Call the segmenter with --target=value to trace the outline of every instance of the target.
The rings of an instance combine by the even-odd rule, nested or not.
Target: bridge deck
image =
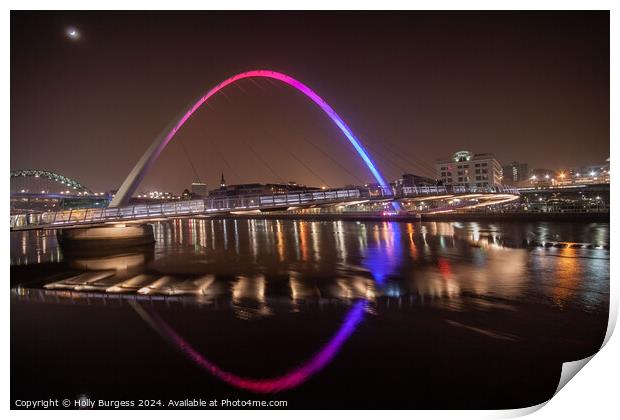
[[[179,217],[195,215],[205,215],[227,213],[238,211],[265,210],[282,208],[344,203],[362,199],[359,189],[355,189],[314,191],[283,194],[261,195],[215,198],[200,200],[169,202],[154,204],[143,204],[112,208],[93,208],[41,213],[37,214],[20,214],[11,216],[11,230],[36,229],[61,227],[119,222],[145,219]]]
[[[223,214],[234,212],[259,211],[286,208],[299,208],[315,206],[344,204],[359,201],[390,200],[419,197],[440,196],[446,194],[491,193],[502,193],[519,194],[515,190],[504,188],[494,188],[488,191],[476,190],[464,187],[425,186],[423,187],[403,187],[398,196],[392,191],[380,189],[359,189],[355,188],[345,189],[295,192],[280,194],[259,195],[210,198],[199,200],[168,202],[153,204],[145,204],[108,208],[89,208],[52,212],[11,215],[11,230],[43,229],[61,228],[82,225],[90,225],[150,219]]]

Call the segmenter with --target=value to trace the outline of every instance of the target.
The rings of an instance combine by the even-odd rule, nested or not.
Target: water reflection
[[[401,246],[402,242],[401,231],[401,225],[393,222],[390,223],[376,224],[373,229],[373,244],[363,249],[365,260],[363,264],[367,267],[380,287],[384,284],[388,275],[395,274],[401,262],[402,252]]]
[[[270,315],[271,311],[267,305],[265,296],[266,282],[264,274],[251,277],[243,276],[238,276],[233,283],[231,290],[232,292],[232,305],[237,316],[242,319],[251,319],[257,317]]]
[[[10,262],[11,266],[39,264],[51,262],[56,263],[62,261],[62,252],[57,242],[55,231],[49,231],[37,230],[35,231],[12,232],[10,236],[10,243],[11,255]]]
[[[132,303],[135,310],[147,323],[195,363],[213,375],[236,388],[259,393],[271,393],[284,391],[298,386],[308,380],[308,378],[323,369],[334,357],[362,320],[366,303],[364,300],[360,300],[351,307],[339,329],[313,357],[303,363],[298,367],[280,376],[266,379],[258,378],[246,378],[224,370],[199,352],[174,329],[156,313],[142,306],[138,303]]]
[[[100,270],[114,270],[117,272],[134,272],[144,270],[146,266],[154,257],[154,248],[151,244],[147,246],[135,247],[129,249],[125,249],[110,251],[101,250],[81,251],[72,250],[65,253],[64,258],[67,265],[73,269],[93,271]]]
[[[222,219],[182,219],[158,222],[153,226],[157,241],[153,246],[106,252],[62,253],[52,233],[11,232],[12,298],[22,303],[70,304],[83,305],[116,305],[133,308],[146,323],[194,363],[234,388],[260,393],[273,393],[296,388],[323,369],[350,345],[356,353],[366,348],[381,352],[374,341],[390,338],[393,348],[410,345],[403,337],[415,329],[439,329],[435,337],[456,332],[521,345],[532,339],[519,325],[537,325],[541,319],[554,322],[556,315],[544,318],[549,308],[561,312],[598,314],[607,313],[609,286],[609,253],[608,249],[529,246],[530,242],[560,241],[603,244],[609,243],[609,225],[464,223],[326,222],[315,221]],[[258,356],[243,354],[244,362],[213,350],[223,346],[220,334],[229,329],[236,335],[239,329],[251,334],[249,344],[281,356],[282,348],[301,357],[275,368],[245,375],[237,371],[261,363]],[[215,336],[206,336],[204,324],[197,319],[218,322]],[[290,328],[280,342],[273,343],[273,330]],[[376,331],[356,344],[356,340],[366,328]],[[536,320],[523,321],[529,314],[535,304]],[[407,366],[406,355],[400,355],[399,365]],[[306,334],[314,338],[311,342],[302,342]],[[480,314],[493,313],[486,322]],[[382,357],[395,357],[386,350]],[[365,322],[357,336],[352,335]],[[304,352],[316,347],[316,353]]]
[[[572,304],[591,309],[607,302],[609,252],[605,250],[566,247],[550,248],[522,248],[514,245],[526,241],[568,240],[608,242],[608,225],[524,224],[444,223],[348,222],[179,219],[155,223],[156,246],[109,253],[63,255],[51,233],[20,232],[11,234],[11,260],[14,265],[62,261],[61,266],[70,269],[64,279],[54,278],[52,289],[135,292],[146,295],[195,295],[206,301],[218,298],[228,299],[239,318],[250,319],[271,315],[270,299],[288,299],[294,311],[301,301],[327,299],[375,299],[382,296],[396,297],[414,294],[426,302],[437,302],[442,299],[457,300],[465,293],[496,296],[509,299],[540,298],[562,308]],[[89,276],[74,278],[82,271],[108,272],[113,269],[113,275],[100,278]]]

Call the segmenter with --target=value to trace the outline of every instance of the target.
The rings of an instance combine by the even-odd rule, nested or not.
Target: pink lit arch
[[[293,87],[308,97],[324,111],[338,127],[353,146],[379,184],[386,189],[390,187],[372,161],[367,152],[352,131],[334,110],[310,88],[299,81],[285,74],[267,70],[254,70],[235,75],[225,80],[214,87],[199,99],[182,115],[178,121],[174,121],[151,145],[136,164],[123,183],[109,206],[116,207],[126,205],[147,172],[159,155],[194,112],[199,108],[210,98],[227,86],[239,80],[251,78],[268,78],[278,80]]]

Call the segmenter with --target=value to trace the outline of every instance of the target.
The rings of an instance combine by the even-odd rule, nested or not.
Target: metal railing
[[[343,190],[327,190],[265,195],[242,196],[211,198],[200,200],[168,202],[153,204],[142,204],[113,208],[92,208],[30,214],[11,215],[11,229],[31,228],[35,227],[40,228],[47,227],[51,228],[72,225],[100,223],[166,217],[176,217],[203,214],[225,213],[235,211],[256,210],[350,201],[360,199],[362,195],[359,189],[345,189]]]
[[[479,187],[460,185],[452,185],[444,186],[438,185],[436,186],[411,186],[401,187],[402,195],[406,197],[411,196],[429,195],[438,194],[454,194],[487,193],[501,193],[518,195],[520,191],[516,188],[508,186],[497,185],[492,187]]]
[[[445,186],[413,186],[409,187],[402,187],[402,196],[417,196],[421,195],[442,194],[447,194],[447,190]]]
[[[167,202],[152,204],[140,204],[122,207],[108,208],[91,208],[39,213],[11,215],[10,224],[11,229],[51,228],[83,224],[106,223],[165,217],[178,217],[205,214],[227,213],[229,212],[294,207],[320,204],[341,203],[358,200],[386,200],[406,197],[448,194],[485,193],[502,193],[519,194],[515,188],[498,186],[486,188],[479,188],[463,186],[419,186],[417,187],[404,187],[396,194],[392,189],[378,188],[353,188],[326,190],[301,191],[285,193],[222,197],[213,197],[200,200]]]

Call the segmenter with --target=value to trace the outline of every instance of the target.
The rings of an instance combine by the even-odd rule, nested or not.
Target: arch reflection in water
[[[145,322],[164,338],[180,350],[196,364],[221,380],[237,388],[258,393],[272,393],[284,391],[299,386],[325,367],[335,356],[363,319],[367,301],[363,299],[356,302],[349,311],[339,329],[331,338],[315,355],[300,366],[280,376],[273,378],[246,378],[224,370],[204,356],[199,352],[158,315],[150,309],[146,309],[136,302],[129,302]]]
[[[392,222],[386,222],[381,225],[376,225],[373,227],[374,231],[374,237],[375,243],[373,247],[369,246],[363,249],[365,257],[365,264],[373,276],[379,286],[384,285],[387,276],[395,272],[401,262],[402,256],[402,245],[401,228],[400,224]]]

